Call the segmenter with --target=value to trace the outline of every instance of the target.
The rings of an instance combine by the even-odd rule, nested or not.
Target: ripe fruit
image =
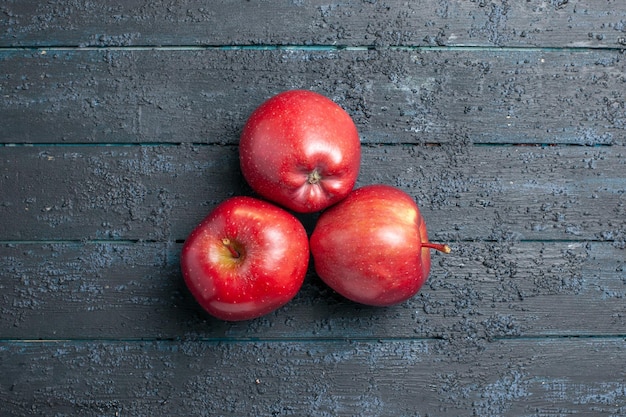
[[[294,297],[302,285],[308,265],[309,249],[307,235],[303,226],[293,215],[270,203],[249,197],[233,197],[220,204],[191,232],[182,249],[181,264],[184,279],[192,294],[202,307],[212,315],[223,320],[245,320],[262,316],[284,305]]]
[[[262,103],[251,115],[244,127],[239,146],[242,173],[252,189],[265,198],[296,212],[309,213],[319,211],[343,199],[353,188],[359,172],[361,152],[357,129],[348,113],[331,100],[317,93],[303,90],[291,90],[279,94]]]
[[[353,191],[347,198],[321,214],[310,240],[310,244],[316,271],[323,281],[340,294],[356,302],[376,306],[389,306],[405,301],[416,294],[425,282],[430,270],[430,248],[448,253],[451,249],[446,245],[432,244],[428,240],[425,222],[416,204],[411,197],[399,189],[385,185],[369,185]]]

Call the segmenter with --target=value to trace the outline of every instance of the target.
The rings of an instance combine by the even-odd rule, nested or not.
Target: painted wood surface
[[[30,1],[7,0],[0,3],[0,409],[2,416],[305,416],[626,416],[626,171],[626,4],[615,0],[482,0],[212,1]],[[332,98],[354,117],[363,145],[363,161],[358,184],[387,183],[408,192],[420,205],[433,240],[450,242],[452,255],[434,254],[431,276],[419,295],[397,307],[371,308],[352,303],[331,292],[310,267],[303,288],[292,302],[268,316],[248,322],[228,323],[213,319],[200,309],[184,286],[179,269],[179,253],[187,233],[217,204],[231,195],[252,194],[239,172],[237,142],[243,124],[252,110],[269,96],[289,88],[308,88]],[[310,233],[317,216],[299,216]]]
[[[623,144],[626,127],[626,61],[621,53],[613,50],[586,49],[573,51],[556,49],[486,50],[481,48],[444,50],[361,50],[357,51],[279,50],[110,50],[42,49],[32,50],[0,50],[0,63],[6,74],[0,81],[1,108],[7,124],[0,137],[2,143],[237,143],[240,130],[247,117],[261,102],[280,91],[293,88],[312,89],[330,97],[350,112],[360,130],[363,143],[460,143],[507,144],[516,143],[603,145]]]
[[[482,346],[460,346],[447,341],[425,340],[249,342],[243,343],[210,343],[198,341],[150,341],[133,343],[104,341],[76,343],[70,342],[18,343],[0,347],[4,375],[0,399],[9,407],[7,417],[26,415],[49,415],[52,410],[58,415],[105,416],[146,415],[146,411],[160,415],[300,415],[333,416],[472,416],[621,415],[625,413],[623,368],[617,366],[626,348],[625,340],[538,340],[499,341]]]
[[[406,145],[402,146],[363,146],[363,161],[358,184],[385,183],[397,186],[414,197],[423,211],[433,238],[452,241],[497,240],[505,237],[526,240],[612,240],[623,246],[626,212],[623,180],[626,176],[626,148],[622,146],[601,147],[455,146],[441,147]],[[250,192],[240,173],[236,146],[191,145],[171,146],[46,146],[6,146],[3,151],[0,185],[6,192],[0,198],[0,223],[6,240],[96,240],[107,239],[181,241],[210,209],[229,196]],[[310,224],[315,216],[302,216]]]
[[[179,2],[164,0],[153,1],[143,0],[80,2],[72,0],[58,0],[51,2],[35,2],[8,0],[1,5],[0,46],[79,46],[83,47],[130,46],[232,46],[251,45],[398,46],[480,46],[621,48],[626,45],[626,13],[619,0],[526,0],[518,1],[496,0],[386,0],[350,0],[339,2],[324,0],[282,0],[274,1],[252,0],[216,0],[209,3],[199,0]]]
[[[453,243],[454,257],[435,256],[429,281],[417,296],[399,306],[379,309],[362,306],[346,301],[331,292],[311,270],[300,293],[289,305],[262,319],[240,323],[226,323],[213,319],[201,311],[186,290],[178,269],[178,255],[181,245],[168,243],[26,243],[6,245],[0,249],[0,258],[6,266],[2,295],[3,309],[0,319],[5,337],[11,339],[111,339],[199,337],[210,340],[365,338],[448,338],[469,337],[475,341],[505,337],[621,335],[625,327],[624,303],[625,293],[623,249],[611,243],[533,242],[510,242]]]

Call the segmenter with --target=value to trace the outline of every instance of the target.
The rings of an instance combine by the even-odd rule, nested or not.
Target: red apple
[[[308,213],[319,211],[343,199],[354,187],[360,169],[360,142],[356,126],[348,113],[331,100],[317,93],[304,90],[290,90],[274,96],[263,103],[253,112],[243,128],[239,146],[242,173],[250,186],[261,196],[295,212]]]
[[[310,243],[315,269],[322,280],[338,293],[356,302],[376,306],[387,306],[400,303],[414,296],[425,282],[430,270],[430,248],[448,253],[451,249],[446,245],[432,244],[428,240],[425,222],[416,204],[410,196],[396,188],[384,185],[370,185],[355,190],[345,199],[322,213],[311,236]]]
[[[202,307],[212,315],[220,319],[234,321],[256,318],[271,312],[289,302],[301,288],[308,267],[309,255],[308,237],[302,224],[290,213],[270,203],[249,197],[233,197],[218,205],[191,233],[184,243],[181,256],[182,273],[189,290]]]

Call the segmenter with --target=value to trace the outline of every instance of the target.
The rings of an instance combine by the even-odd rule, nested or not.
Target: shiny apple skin
[[[181,268],[185,283],[196,300],[208,313],[222,320],[235,321],[252,319],[268,314],[289,302],[301,288],[307,270],[309,259],[308,237],[303,226],[292,214],[272,204],[255,198],[242,196],[228,199],[219,205],[193,230],[185,241],[181,255]],[[231,249],[235,250],[239,257],[235,257]]]
[[[401,303],[415,295],[425,282],[429,273],[431,261],[429,249],[422,246],[422,242],[429,242],[425,222],[416,204],[411,197],[399,189],[385,185],[370,185],[355,190],[344,200],[330,208],[321,215],[311,236],[310,245],[316,272],[324,282],[338,293],[355,302],[375,306],[388,306]]]
[[[244,126],[239,143],[240,165],[245,179],[255,192],[267,199],[298,213],[310,213],[320,211],[341,200],[353,189],[359,172],[361,156],[360,141],[356,126],[348,113],[327,97],[308,90],[290,90],[275,95],[260,105],[251,115]]]

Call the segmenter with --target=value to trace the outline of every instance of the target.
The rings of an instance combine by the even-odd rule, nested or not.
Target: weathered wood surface
[[[395,45],[450,46],[580,47],[623,48],[626,44],[626,12],[618,0],[526,0],[518,1],[496,0],[388,0],[384,2],[373,0],[351,0],[340,2],[296,0],[261,1],[215,0],[211,1],[191,0],[182,2],[141,0],[82,2],[63,0],[44,2],[9,0],[0,5],[0,46],[115,46],[248,45],[312,45],[381,46]]]
[[[358,184],[383,183],[398,186],[415,198],[428,222],[431,237],[438,240],[460,241],[513,239],[524,240],[611,240],[624,245],[626,224],[626,147],[449,146],[363,146],[363,161]],[[82,146],[19,146],[3,148],[0,165],[0,228],[3,240],[57,240],[108,239],[181,241],[210,209],[228,196],[250,193],[240,172],[236,146]]]
[[[0,69],[4,74],[0,81],[0,111],[3,115],[3,128],[0,134],[0,143],[237,143],[241,127],[253,109],[270,96],[285,89],[298,88],[312,89],[333,98],[354,117],[364,143],[470,143],[625,144],[626,130],[626,61],[621,53],[609,50],[458,50],[307,51],[137,50],[51,50],[0,50]]]
[[[626,3],[609,0],[292,1],[144,1],[4,1],[0,3],[0,408],[2,416],[318,415],[323,416],[626,416],[626,63]],[[355,118],[364,147],[359,184],[386,183],[400,187],[416,199],[428,223],[431,238],[452,243],[452,255],[434,254],[431,278],[416,297],[398,306],[381,309],[359,306],[336,295],[310,270],[301,292],[291,303],[264,318],[232,324],[211,318],[198,307],[182,283],[178,257],[186,234],[217,204],[228,196],[251,193],[239,173],[236,147],[242,125],[252,110],[270,95],[289,88],[310,88],[332,98]],[[316,216],[300,216],[310,232]]]
[[[417,296],[399,306],[381,309],[360,306],[342,299],[327,288],[311,270],[300,293],[290,304],[270,315],[252,322],[226,323],[204,314],[187,292],[179,272],[178,258],[181,244],[159,243],[78,243],[6,244],[0,247],[0,261],[6,266],[1,285],[0,328],[5,339],[134,339],[199,337],[213,340],[363,338],[470,338],[475,342],[506,337],[620,335],[626,334],[626,282],[624,250],[611,243],[533,242],[481,243],[460,243],[452,245],[455,256],[435,255],[431,275],[426,285]]]
[[[0,347],[0,363],[4,364],[0,392],[4,416],[10,417],[26,415],[49,416],[52,410],[60,415],[103,416],[138,416],[153,415],[242,416],[247,415],[386,416],[548,416],[557,415],[620,416],[626,413],[626,377],[623,366],[626,343],[623,339],[581,340],[572,339],[556,340],[527,339],[503,341],[462,349],[447,341],[422,340],[402,341],[375,341],[207,343],[200,341],[159,341],[131,343],[106,341],[77,343],[73,342],[18,343]]]

